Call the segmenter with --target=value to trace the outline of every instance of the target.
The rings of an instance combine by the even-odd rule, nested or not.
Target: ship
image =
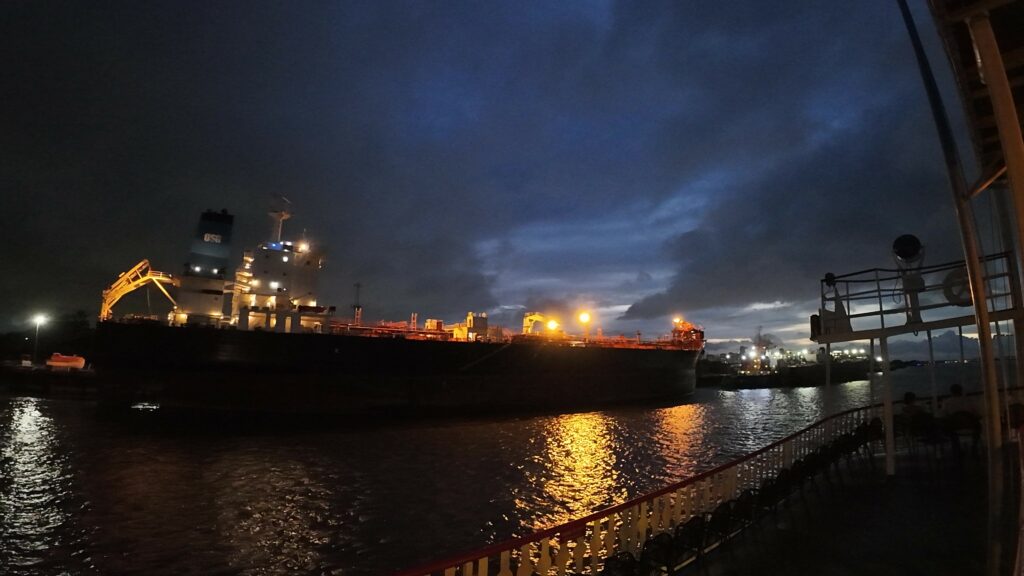
[[[180,276],[154,270],[146,259],[120,276],[103,294],[92,362],[106,396],[168,407],[270,412],[339,414],[349,416],[475,414],[570,411],[637,403],[675,403],[695,390],[695,365],[704,345],[704,330],[680,317],[672,318],[670,334],[651,340],[618,336],[566,334],[557,320],[541,312],[525,312],[521,333],[490,325],[487,313],[468,312],[463,322],[449,324],[434,318],[420,323],[414,312],[407,321],[364,323],[357,295],[351,317],[338,318],[337,308],[317,302],[317,278],[324,265],[323,252],[307,238],[284,240],[281,231],[291,212],[286,207],[271,212],[275,226],[269,240],[243,252],[241,264],[230,274],[228,263],[233,216],[225,210],[201,213],[189,257]],[[124,295],[145,286],[155,285],[174,306],[165,321],[134,317],[115,319],[112,309]],[[582,313],[578,321],[588,327],[589,313]]]

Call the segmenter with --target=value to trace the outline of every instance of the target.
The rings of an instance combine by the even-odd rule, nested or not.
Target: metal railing
[[[821,281],[819,318],[812,328],[813,336],[848,333],[867,330],[884,330],[888,327],[926,323],[972,314],[970,292],[964,261],[903,270],[875,268],[841,275],[829,275]],[[1012,260],[1009,253],[998,253],[983,258],[988,307],[991,312],[1011,310],[1015,307],[1019,290],[1015,283]]]
[[[868,424],[878,416],[879,405],[838,413],[743,457],[666,487],[571,522],[399,573],[395,576],[563,576],[567,574],[598,574],[612,558],[627,553],[634,559],[643,558],[648,545],[660,534],[676,535],[692,519],[711,522],[724,505],[751,499],[756,493],[761,503],[769,489],[782,500],[788,493],[782,487],[781,478],[798,482],[802,471],[814,474],[822,470],[821,465],[836,461],[825,458],[852,454],[877,436],[878,429]],[[729,536],[729,530],[718,530],[699,540],[699,549],[690,558],[659,560],[670,570],[692,561],[702,553],[716,547]],[[731,525],[733,529],[742,529],[741,525]]]

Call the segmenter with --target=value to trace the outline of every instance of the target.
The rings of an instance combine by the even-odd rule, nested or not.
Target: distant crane
[[[536,312],[528,312],[524,315],[523,324],[523,334],[531,334],[534,324],[539,322],[543,324],[546,323],[547,319],[543,314]]]
[[[102,292],[102,298],[99,316],[99,321],[107,321],[113,318],[112,307],[122,298],[133,291],[148,285],[153,284],[163,293],[177,310],[177,303],[163,285],[179,286],[179,281],[170,274],[153,270],[148,260],[144,259],[126,272],[120,274],[113,284]]]

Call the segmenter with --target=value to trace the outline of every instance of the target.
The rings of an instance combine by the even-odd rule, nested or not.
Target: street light
[[[589,340],[589,323],[591,319],[591,315],[585,311],[579,314],[578,318],[579,322],[583,325],[584,329],[584,340],[587,341]]]
[[[36,363],[38,351],[39,329],[41,325],[46,323],[48,319],[46,315],[42,314],[37,314],[31,319],[35,325],[35,334],[33,354],[33,364]]]

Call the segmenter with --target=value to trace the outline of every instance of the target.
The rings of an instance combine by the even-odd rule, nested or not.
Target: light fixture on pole
[[[31,319],[35,325],[35,338],[33,344],[33,355],[32,359],[34,365],[37,360],[38,349],[39,331],[41,325],[46,323],[48,319],[46,315],[42,314],[37,314]]]
[[[588,312],[584,311],[579,314],[578,318],[579,322],[583,325],[584,329],[584,340],[589,342],[589,324],[591,320],[591,316]]]

